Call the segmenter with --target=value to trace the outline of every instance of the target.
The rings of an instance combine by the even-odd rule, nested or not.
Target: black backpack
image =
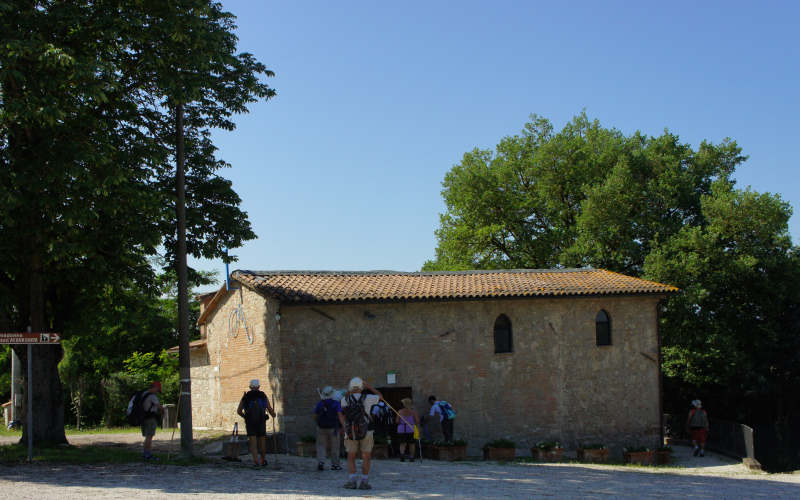
[[[343,407],[343,412],[345,416],[347,427],[347,437],[352,440],[360,440],[365,438],[370,424],[370,420],[364,409],[363,401],[364,395],[362,392],[357,400],[353,395],[347,395],[347,405]]]
[[[322,400],[322,406],[318,414],[317,423],[320,428],[326,429],[335,428],[339,426],[338,414],[333,407],[334,400],[324,399],[326,400]]]
[[[150,416],[150,413],[145,412],[143,404],[148,392],[149,391],[141,391],[134,394],[129,401],[126,413],[128,423],[133,426],[137,426],[142,424],[146,417]]]
[[[380,403],[373,406],[373,417],[375,422],[376,430],[385,433],[390,431],[394,424],[394,415],[385,403]]]

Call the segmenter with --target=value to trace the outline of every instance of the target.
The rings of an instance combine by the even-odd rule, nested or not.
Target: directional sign
[[[0,344],[55,344],[60,343],[60,334],[56,333],[35,333],[23,332],[15,333],[0,333]]]

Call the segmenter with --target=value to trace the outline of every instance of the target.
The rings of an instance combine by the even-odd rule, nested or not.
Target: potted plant
[[[297,452],[298,456],[307,457],[316,457],[316,437],[312,435],[303,435],[297,443]]]
[[[672,452],[673,451],[671,447],[667,445],[658,447],[655,451],[655,463],[658,465],[662,465],[669,464]]]
[[[500,439],[487,443],[483,448],[484,460],[513,460],[515,457],[515,443],[507,439]]]
[[[654,460],[654,452],[648,448],[639,446],[625,447],[623,453],[624,462],[626,463],[642,465],[652,465]]]
[[[451,461],[463,460],[466,459],[466,454],[467,442],[459,439],[452,442],[437,441],[433,442],[426,441],[422,443],[423,456],[436,460]]]
[[[580,445],[577,450],[577,460],[596,463],[604,463],[608,461],[609,450],[606,446],[602,444],[595,443],[591,444]]]
[[[371,457],[377,459],[387,459],[389,452],[388,438],[384,435],[374,435],[373,442],[373,447]]]
[[[535,460],[544,461],[557,461],[561,460],[563,453],[563,449],[557,441],[546,441],[537,443],[531,450],[532,456]]]

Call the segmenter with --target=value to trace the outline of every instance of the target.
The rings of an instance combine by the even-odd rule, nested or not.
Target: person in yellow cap
[[[250,381],[250,391],[243,394],[237,409],[237,414],[241,416],[245,421],[246,432],[248,437],[250,451],[253,458],[254,466],[266,466],[266,429],[267,413],[274,418],[275,413],[267,397],[264,392],[260,391],[260,383],[258,379],[254,379]]]

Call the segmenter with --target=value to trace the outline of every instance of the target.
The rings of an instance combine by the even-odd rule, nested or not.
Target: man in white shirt
[[[344,487],[350,489],[360,489],[364,490],[371,489],[368,479],[371,462],[371,453],[373,446],[373,431],[370,427],[370,415],[373,406],[383,399],[381,393],[358,377],[354,377],[349,384],[349,391],[341,400],[340,404],[343,411],[338,416],[345,433],[344,445],[347,452],[349,478]],[[362,457],[362,472],[359,485],[359,476],[356,471],[355,458],[360,449]],[[364,387],[375,394],[363,394]]]

